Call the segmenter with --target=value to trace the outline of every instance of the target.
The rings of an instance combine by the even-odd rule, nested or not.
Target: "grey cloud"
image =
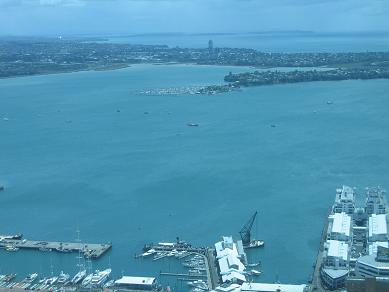
[[[170,32],[178,29],[182,32],[224,32],[286,30],[332,31],[351,30],[380,30],[389,28],[389,1],[377,0],[240,0],[0,0],[0,34],[53,34],[124,33]]]

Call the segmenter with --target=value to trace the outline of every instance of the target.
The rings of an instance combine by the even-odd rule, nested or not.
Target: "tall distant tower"
[[[210,55],[214,54],[213,53],[213,40],[209,40],[208,43],[209,56]]]

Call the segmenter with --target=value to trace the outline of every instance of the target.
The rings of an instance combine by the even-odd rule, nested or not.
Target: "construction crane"
[[[264,245],[264,241],[260,240],[255,240],[257,239],[252,240],[251,237],[251,230],[257,215],[258,211],[256,211],[249,220],[243,227],[239,232],[242,240],[243,246],[243,247],[247,248],[251,248],[263,246]]]
[[[258,212],[256,211],[252,217],[249,220],[243,227],[239,232],[244,246],[249,245],[251,241],[251,230]]]

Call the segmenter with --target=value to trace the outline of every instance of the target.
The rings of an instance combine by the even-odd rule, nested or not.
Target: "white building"
[[[329,222],[328,239],[332,240],[347,241],[350,239],[351,223],[351,217],[344,212],[340,212],[342,213],[335,213],[331,215],[330,214],[328,218]]]
[[[246,281],[245,272],[245,267],[241,261],[236,245],[233,241],[232,237],[223,237],[222,241],[215,243],[216,257],[219,267],[219,272],[221,277],[222,283],[236,283],[240,284]]]
[[[342,241],[332,240],[327,240],[325,244],[326,250],[324,254],[325,259],[324,260],[325,266],[331,267],[337,269],[346,268],[348,264],[349,249],[349,245],[346,243]]]
[[[370,242],[377,241],[388,241],[387,230],[386,214],[382,214],[376,215],[378,214],[372,214],[369,218],[369,234],[368,238]]]
[[[361,276],[367,276],[376,277],[385,276],[389,276],[389,262],[387,261],[378,261],[375,255],[369,255],[358,258],[356,265],[355,270],[356,275]]]
[[[354,190],[350,187],[346,186],[342,186],[342,188],[337,189],[336,192],[335,202],[333,206],[333,212],[335,213],[339,213],[344,212],[348,214],[353,214],[355,209],[355,199]]]
[[[156,286],[157,285],[156,280],[154,277],[139,277],[127,276],[123,276],[123,277],[115,281],[115,287],[117,288],[128,289],[137,290],[152,291]]]

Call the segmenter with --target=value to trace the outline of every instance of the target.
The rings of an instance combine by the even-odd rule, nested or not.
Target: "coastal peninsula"
[[[205,86],[195,92],[201,94],[212,94],[231,91],[241,86],[253,86],[315,81],[325,81],[359,79],[368,79],[389,78],[389,52],[333,53],[267,53],[251,49],[239,48],[215,48],[211,47],[197,48],[191,48],[169,47],[165,45],[140,45],[111,43],[86,39],[46,39],[0,39],[0,78],[93,70],[110,70],[124,68],[133,64],[187,64],[210,65],[249,66],[256,68],[276,68],[283,67],[296,68],[296,70],[287,72],[275,70],[250,72],[235,74],[230,73],[224,77],[225,84]],[[324,70],[303,70],[309,67],[319,68]]]

